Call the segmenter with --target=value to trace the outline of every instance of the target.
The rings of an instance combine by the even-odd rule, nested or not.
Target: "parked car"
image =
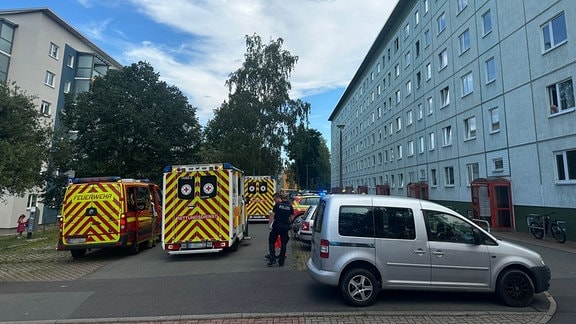
[[[308,271],[312,278],[322,283],[338,287],[345,301],[351,306],[366,306],[374,304],[381,289],[407,289],[469,291],[495,293],[506,305],[520,307],[528,306],[532,302],[534,294],[548,290],[551,276],[550,270],[538,253],[516,244],[498,239],[467,218],[444,206],[425,200],[403,197],[352,194],[348,195],[330,195],[323,198],[317,207],[311,242],[311,256],[307,263]]]
[[[316,205],[319,203],[321,196],[319,195],[298,195],[293,198],[292,204],[294,211],[294,215],[297,217],[302,215],[305,213],[309,206]]]
[[[310,243],[312,234],[312,228],[315,216],[315,211],[317,206],[310,206],[302,217],[302,221],[298,230],[296,233],[295,237],[299,240],[306,243]]]

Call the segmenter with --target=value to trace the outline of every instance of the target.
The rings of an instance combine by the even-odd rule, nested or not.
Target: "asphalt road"
[[[546,312],[550,306],[544,294],[537,295],[533,304],[524,308],[510,308],[499,303],[493,295],[477,293],[449,293],[406,291],[386,291],[381,293],[379,301],[372,306],[360,309],[352,308],[344,304],[336,288],[321,285],[311,279],[303,267],[309,252],[307,246],[293,241],[289,243],[286,267],[267,267],[264,257],[266,253],[267,226],[263,224],[251,224],[250,229],[253,240],[242,242],[237,252],[213,254],[169,256],[159,246],[142,252],[134,257],[118,252],[97,252],[87,255],[85,260],[73,261],[67,252],[56,252],[63,261],[52,262],[38,261],[39,268],[50,265],[49,269],[39,271],[38,278],[60,278],[56,280],[0,281],[0,322],[9,321],[60,320],[187,315],[306,312],[315,313],[322,312],[379,311],[418,312],[508,312],[521,313]],[[573,288],[572,261],[560,272],[565,274],[565,278],[554,277],[557,270],[552,266],[554,280],[568,280]],[[566,255],[557,255],[553,261],[564,265]],[[565,291],[558,287],[559,294],[571,294],[567,287]],[[48,277],[48,272],[58,272]]]

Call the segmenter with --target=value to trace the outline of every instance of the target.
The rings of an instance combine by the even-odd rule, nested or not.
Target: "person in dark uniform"
[[[288,233],[290,228],[290,224],[293,219],[294,210],[290,202],[279,193],[275,193],[274,196],[275,204],[269,218],[269,222],[270,232],[268,242],[269,253],[267,266],[272,266],[276,263],[275,244],[278,236],[280,236],[281,244],[280,253],[278,257],[278,262],[279,266],[283,266],[286,258],[286,246],[289,239]]]

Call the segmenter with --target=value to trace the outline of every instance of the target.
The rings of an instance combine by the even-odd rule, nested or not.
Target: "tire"
[[[129,248],[128,253],[131,255],[137,255],[140,251],[140,245],[135,237],[134,239],[131,246]]]
[[[503,271],[498,278],[496,289],[496,293],[501,300],[507,305],[513,307],[525,307],[531,304],[534,296],[534,285],[532,280],[528,274],[521,270],[513,269]]]
[[[238,249],[239,245],[239,241],[237,238],[232,245],[226,249],[226,252],[236,252]]]
[[[346,303],[351,306],[360,307],[370,306],[375,302],[379,294],[380,286],[373,273],[365,269],[358,268],[349,270],[343,277],[340,283],[340,291]]]
[[[565,243],[566,239],[566,235],[565,230],[556,224],[552,224],[551,227],[551,231],[552,235],[557,242],[560,243]]]
[[[70,250],[72,258],[75,259],[80,259],[84,257],[86,253],[86,249],[77,249],[73,250]]]
[[[532,222],[530,225],[530,233],[537,239],[542,239],[544,236],[544,230],[541,225],[535,222]]]

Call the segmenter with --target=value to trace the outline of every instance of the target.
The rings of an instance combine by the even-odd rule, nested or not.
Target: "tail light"
[[[310,223],[308,221],[304,221],[301,226],[301,229],[305,231],[309,231],[310,229]]]
[[[323,238],[320,242],[320,257],[323,258],[328,258],[329,256],[329,241],[324,239]]]

